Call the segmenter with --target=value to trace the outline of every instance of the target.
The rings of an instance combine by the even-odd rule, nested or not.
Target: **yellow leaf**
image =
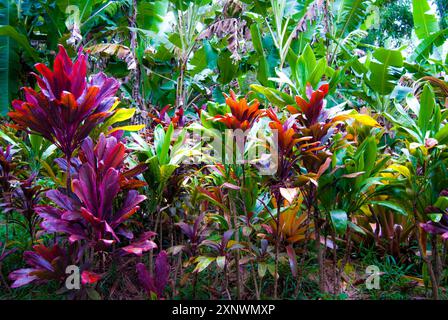
[[[115,108],[119,105],[120,101],[117,97],[114,103],[110,109],[108,110],[111,111],[115,110]]]
[[[364,125],[375,127],[381,127],[377,121],[368,115],[364,114],[345,114],[337,116],[332,120],[335,121],[342,121],[350,119],[353,119],[359,122]]]
[[[136,109],[134,108],[129,109],[121,108],[122,109],[118,109],[112,117],[107,121],[110,125],[115,123],[124,121],[130,119],[135,113]]]
[[[120,130],[127,131],[138,131],[144,128],[146,126],[143,124],[139,125],[130,125],[118,127],[114,128],[108,132],[108,135],[112,133]]]
[[[389,169],[391,169],[395,171],[400,173],[402,175],[409,179],[411,176],[409,169],[405,166],[397,164],[393,164],[389,166]]]

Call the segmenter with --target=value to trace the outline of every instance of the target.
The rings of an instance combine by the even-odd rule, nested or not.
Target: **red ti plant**
[[[321,122],[325,122],[327,115],[325,109],[325,102],[324,97],[328,94],[329,88],[329,84],[324,84],[320,86],[318,90],[314,91],[312,87],[308,82],[306,90],[308,101],[307,101],[301,97],[297,96],[295,98],[298,108],[294,106],[288,106],[287,109],[293,114],[299,113],[301,121],[300,122],[309,127],[316,123]]]
[[[45,205],[36,209],[43,220],[42,227],[49,232],[62,232],[68,234],[70,242],[85,240],[97,251],[102,251],[114,243],[119,241],[118,234],[130,239],[134,238],[131,232],[125,228],[124,222],[130,218],[139,208],[138,204],[147,198],[134,190],[125,191],[120,182],[124,166],[125,146],[114,137],[106,137],[101,135],[95,147],[91,139],[87,138],[82,145],[80,158],[81,164],[73,182],[74,195],[69,197],[56,190],[47,191],[47,195],[59,208]],[[155,244],[148,239],[140,239],[135,245],[146,251],[154,248]],[[123,193],[127,191],[123,202],[118,210],[114,210],[114,203]],[[154,233],[148,233],[148,237],[152,237]],[[133,251],[127,246],[128,252]]]
[[[41,244],[34,246],[33,247],[33,251],[26,251],[24,254],[24,260],[30,267],[13,271],[9,276],[10,280],[14,281],[10,288],[17,288],[32,283],[45,283],[52,280],[62,283],[67,279],[66,268],[73,263],[71,255],[57,244],[52,247],[47,247]],[[85,270],[81,272],[81,284],[91,284],[97,282],[101,276],[89,271]]]
[[[57,245],[48,248],[43,245],[36,245],[33,247],[34,251],[26,251],[24,254],[24,260],[30,267],[14,271],[9,275],[9,279],[14,281],[10,288],[15,288],[23,286],[33,282],[43,283],[52,280],[56,280],[62,282],[66,277],[65,269],[68,264],[69,266],[67,254]]]
[[[325,98],[328,93],[329,88],[329,84],[323,84],[318,90],[314,91],[311,85],[307,83],[307,95],[308,101],[296,95],[295,99],[298,106],[288,106],[287,109],[293,114],[297,114],[297,119],[300,126],[299,132],[301,136],[306,136],[311,138],[306,146],[306,150],[302,150],[301,157],[307,170],[311,172],[317,172],[320,167],[330,155],[326,150],[326,145],[331,135],[335,133],[334,120],[329,118],[329,114],[325,107]]]
[[[217,115],[213,118],[218,122],[224,123],[227,128],[235,130],[240,129],[244,131],[251,128],[255,121],[264,114],[264,111],[259,109],[260,103],[256,99],[248,106],[246,98],[237,99],[235,93],[230,89],[230,96],[224,94],[225,99],[226,103],[230,108],[231,112],[225,115]]]
[[[309,83],[306,90],[307,96],[307,100],[300,97],[295,98],[297,106],[288,106],[287,108],[293,115],[283,125],[278,119],[273,111],[268,111],[268,115],[271,119],[270,127],[278,132],[279,157],[278,174],[280,182],[272,186],[271,189],[274,194],[277,204],[276,231],[276,271],[279,242],[280,219],[281,217],[280,206],[281,202],[280,187],[289,187],[285,182],[296,177],[296,181],[289,181],[289,184],[297,184],[301,187],[308,181],[314,182],[318,178],[321,171],[325,171],[329,164],[327,160],[330,154],[327,150],[327,142],[334,131],[330,131],[334,124],[325,108],[325,97],[328,93],[328,85],[324,84],[315,92]],[[306,203],[309,209],[313,206],[315,210],[314,223],[317,227],[319,218],[316,204],[316,193],[314,184],[310,184],[309,190],[305,190],[306,198]],[[307,174],[296,175],[291,177],[292,168],[299,158],[302,165],[306,170]],[[319,246],[318,253],[319,265],[322,266],[323,259],[320,248],[320,244],[316,240],[316,246]],[[319,228],[315,227],[315,239],[319,239]],[[274,292],[276,296],[277,283],[275,283]],[[309,211],[307,216],[310,216]]]
[[[41,135],[58,146],[62,151],[67,159],[71,158],[74,152],[82,142],[97,125],[113,114],[112,108],[116,100],[114,96],[119,87],[119,83],[116,79],[107,77],[102,73],[94,74],[88,82],[86,77],[87,69],[87,56],[79,52],[75,63],[70,59],[64,47],[60,45],[59,50],[54,62],[54,72],[42,63],[36,64],[36,69],[41,75],[34,74],[41,92],[36,91],[30,87],[24,87],[25,100],[16,100],[12,103],[14,110],[8,114],[15,123],[17,128]],[[67,185],[69,190],[70,178],[67,178]]]
[[[182,249],[186,251],[189,256],[195,256],[199,247],[209,234],[209,230],[207,228],[207,224],[203,222],[205,214],[204,212],[197,217],[192,225],[185,222],[180,222],[175,224],[181,229],[183,234],[187,237],[189,242],[187,246],[183,246]]]
[[[165,127],[168,127],[171,123],[175,129],[180,128],[184,126],[186,121],[184,113],[184,110],[181,106],[177,111],[176,109],[175,114],[172,118],[168,115],[168,111],[171,105],[167,105],[159,112],[156,111],[156,115],[149,113],[148,114],[156,124],[161,124]]]
[[[228,129],[245,131],[250,130],[254,124],[260,117],[264,116],[264,110],[259,110],[260,104],[256,99],[249,105],[246,98],[237,99],[236,95],[231,89],[230,96],[224,94],[226,104],[230,109],[230,113],[223,115],[214,115],[213,120],[224,124]],[[245,178],[245,168],[244,164],[238,169],[237,167],[227,166],[228,171],[240,172],[242,176],[241,180],[241,186],[237,186],[234,190],[244,190]],[[234,229],[236,230],[235,237],[236,242],[239,242],[238,211],[232,203],[230,206],[230,210],[233,214],[233,219]],[[239,263],[239,250],[236,250],[235,259],[237,282],[237,294],[238,298],[241,298],[240,294],[241,290]],[[242,140],[237,140],[238,151],[243,158],[244,156],[246,137]],[[238,157],[237,153],[232,149],[230,156],[233,163],[233,159]],[[234,194],[235,199],[238,195],[235,191],[230,191],[229,194]],[[229,202],[238,202],[238,200],[232,200]]]
[[[168,257],[166,251],[162,250],[157,256],[155,263],[154,269],[154,273],[152,276],[148,271],[143,263],[138,263],[137,266],[138,277],[141,284],[147,293],[149,297],[154,298],[162,299],[166,287],[168,283],[170,270],[170,266],[168,262]]]
[[[269,124],[270,128],[277,134],[278,148],[278,160],[277,177],[282,185],[293,174],[292,170],[299,158],[298,150],[303,149],[306,145],[302,143],[311,139],[309,136],[299,136],[298,128],[295,122],[295,116],[290,117],[282,123],[278,118],[274,110],[272,108],[266,111],[267,116],[272,120]]]
[[[13,154],[11,149],[11,145],[9,145],[5,148],[0,147],[0,188],[1,194],[5,193],[10,190],[10,181],[13,177],[13,171],[16,165],[12,160],[12,156]]]
[[[37,174],[32,174],[27,180],[20,181],[19,185],[10,192],[4,204],[5,208],[5,213],[14,211],[20,213],[25,218],[25,222],[19,219],[12,217],[10,221],[19,225],[29,232],[30,238],[32,243],[34,242],[37,230],[37,226],[39,222],[39,216],[36,214],[35,209],[38,205],[41,199],[42,187],[34,184],[34,180]]]
[[[448,201],[448,189],[441,192],[438,200],[434,206],[430,206],[425,209],[425,212],[434,216],[439,216],[439,219],[433,219],[436,221],[429,221],[425,223],[420,223],[420,225],[426,232],[437,235],[441,235],[443,240],[448,240],[448,209],[447,205]]]

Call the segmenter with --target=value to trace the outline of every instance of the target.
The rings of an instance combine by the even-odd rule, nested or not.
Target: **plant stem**
[[[276,197],[277,205],[276,229],[276,233],[275,238],[276,241],[275,246],[275,265],[274,286],[274,299],[278,299],[278,280],[279,276],[278,275],[278,258],[279,254],[280,236],[280,214],[281,216],[280,205],[281,197],[279,193],[278,193]]]
[[[241,278],[239,264],[239,255],[240,253],[238,248],[236,251],[235,249],[235,258],[236,270],[237,284],[236,288],[237,292],[237,299],[240,300],[241,298]],[[231,202],[231,206],[233,213],[233,220],[235,232],[235,240],[238,244],[239,240],[239,236],[238,219],[236,210],[234,202]]]
[[[259,300],[260,300],[260,294],[259,290],[258,285],[256,274],[255,267],[252,261],[251,266],[251,271],[253,279],[255,291],[256,293],[256,299]]]
[[[67,165],[66,178],[66,182],[67,196],[71,197],[71,155],[67,155],[66,157]]]
[[[315,198],[316,190],[316,186],[311,186],[310,198],[308,204],[313,206],[314,212],[313,217],[314,221],[315,243],[317,258],[319,269],[319,288],[321,293],[325,292],[325,288],[324,267],[323,254],[322,249],[320,243],[320,236],[319,215],[319,211],[315,203],[316,197]]]

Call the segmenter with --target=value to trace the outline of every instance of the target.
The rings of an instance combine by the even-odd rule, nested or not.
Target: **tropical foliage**
[[[447,7],[444,1],[420,0],[256,0],[215,0],[21,1],[3,0],[0,4],[0,196],[0,298],[45,298],[46,294],[63,299],[292,299],[447,298],[448,278],[448,34]],[[380,268],[381,289],[370,289],[368,268],[373,265]]]

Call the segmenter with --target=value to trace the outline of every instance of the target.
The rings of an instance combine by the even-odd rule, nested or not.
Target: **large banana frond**
[[[359,0],[343,0],[341,4],[337,18],[337,37],[341,38],[354,30],[358,29],[363,22],[367,15],[367,8],[371,1]]]

